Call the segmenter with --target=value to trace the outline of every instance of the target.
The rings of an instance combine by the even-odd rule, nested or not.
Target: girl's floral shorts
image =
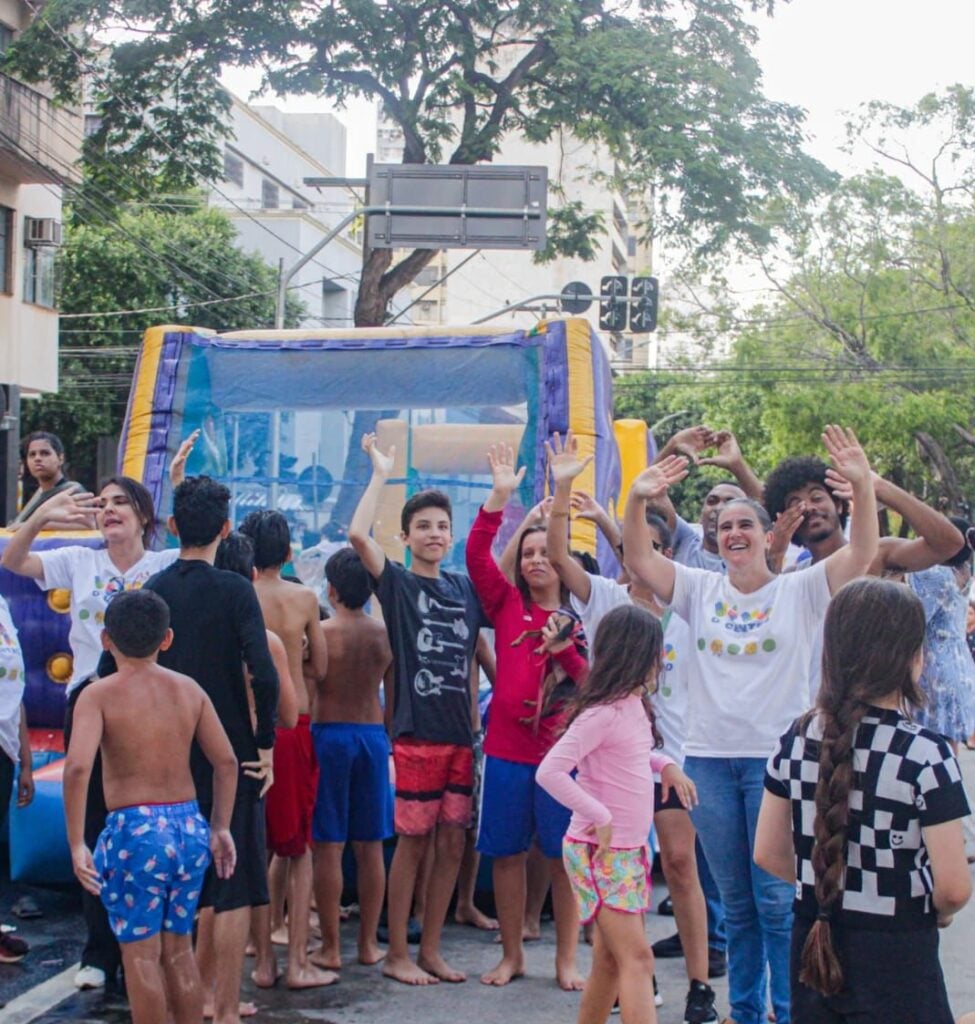
[[[596,854],[596,844],[565,838],[563,842],[563,860],[577,903],[581,922],[585,924],[593,920],[602,906],[626,913],[644,913],[651,908],[651,887],[650,872],[652,863],[647,846],[623,849],[612,849],[602,854]]]

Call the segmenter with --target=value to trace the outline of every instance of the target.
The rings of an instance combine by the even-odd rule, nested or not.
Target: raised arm
[[[875,568],[878,574],[884,570],[920,571],[942,563],[959,552],[966,542],[964,537],[948,518],[919,499],[884,478],[873,473],[874,492],[877,500],[899,515],[909,524],[915,535],[914,539],[891,537],[880,538],[879,553]]]
[[[872,475],[868,460],[853,431],[829,424],[822,435],[824,444],[831,458],[832,468],[826,470],[826,482],[829,487],[842,489],[846,483],[852,488],[853,499],[850,523],[850,543],[841,548],[826,559],[826,572],[830,593],[834,593],[847,582],[866,573],[877,556],[879,539],[877,512]]]
[[[687,476],[687,458],[680,456],[669,456],[662,461],[647,468],[634,481],[627,500],[623,528],[624,564],[631,579],[649,588],[664,604],[669,604],[673,597],[675,574],[674,563],[653,548],[646,520],[646,506],[648,501],[656,503],[669,487]]]
[[[761,503],[764,498],[764,486],[755,474],[743,456],[735,436],[731,431],[723,430],[713,435],[710,445],[717,449],[716,454],[699,460],[699,464],[719,467],[732,473],[748,497]]]
[[[3,551],[0,565],[16,574],[39,580],[44,579],[44,569],[42,559],[30,550],[31,545],[41,531],[48,528],[56,522],[74,529],[88,529],[92,527],[94,514],[98,506],[96,497],[89,492],[63,491],[41,504],[10,538]]]
[[[623,555],[622,536],[620,525],[598,501],[586,492],[578,490],[573,490],[571,496],[571,507],[577,518],[590,520],[594,523],[609,543],[621,564]]]
[[[375,433],[365,434],[362,440],[362,448],[369,456],[372,466],[372,475],[352,517],[348,532],[348,540],[355,549],[369,574],[376,579],[382,574],[386,559],[384,551],[370,534],[381,492],[393,470],[396,446],[391,446],[388,453],[383,453],[378,447]]]
[[[187,460],[201,434],[199,427],[189,435],[181,444],[170,465],[169,474],[171,486],[174,490],[184,481]]]
[[[546,442],[546,451],[554,485],[553,501],[547,528],[546,547],[548,559],[569,591],[584,603],[588,603],[591,592],[590,576],[578,563],[570,552],[568,527],[571,504],[573,482],[592,460],[592,455],[583,459],[579,457],[577,440],[569,430],[563,443],[558,433],[554,435],[551,443]]]
[[[74,872],[83,887],[94,895],[99,895],[102,880],[95,869],[91,853],[85,844],[84,828],[89,782],[95,757],[99,749],[104,727],[103,715],[96,695],[87,690],[80,694],[74,709],[70,742],[63,773],[63,791],[67,834]]]
[[[213,809],[210,821],[211,829],[210,845],[217,874],[221,879],[232,876],[236,861],[236,851],[229,829],[238,781],[238,763],[232,747],[210,698],[200,689],[201,707],[194,737],[213,769]]]

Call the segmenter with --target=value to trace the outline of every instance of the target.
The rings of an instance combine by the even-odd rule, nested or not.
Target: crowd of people
[[[578,1024],[602,1024],[616,1008],[625,1024],[655,1024],[655,956],[683,955],[688,973],[684,1024],[721,1020],[710,980],[728,971],[728,1024],[952,1023],[937,938],[972,894],[964,828],[970,817],[956,751],[975,731],[975,668],[970,590],[974,532],[875,474],[852,430],[827,425],[822,440],[828,458],[788,458],[760,482],[730,433],[699,426],[675,434],[631,486],[620,523],[575,485],[588,463],[571,434],[547,444],[548,498],[529,511],[498,552],[506,511],[526,472],[505,444],[486,452],[492,485],[466,540],[467,576],[442,567],[454,538],[450,500],[435,489],[412,494],[400,513],[406,564],[391,559],[370,533],[396,455],[363,438],[373,472],[341,546],[327,558],[328,618],[311,590],[283,574],[292,554],[288,521],[276,510],[253,512],[231,533],[229,490],[207,476],[182,478],[191,438],[175,458],[171,530],[180,547],[152,551],[155,512],[147,490],[126,476],[107,480],[97,496],[55,483],[17,525],[1,563],[45,588],[70,588],[74,671],[68,690],[64,787],[69,847],[84,894],[87,937],[77,985],[103,986],[122,968],[135,1024],[237,1023],[256,1009],[239,998],[248,952],[256,986],[326,987],[340,979],[344,848],[351,844],[356,867],[358,961],[407,986],[465,982],[440,945],[452,901],[457,921],[500,931],[500,958],[479,980],[503,987],[526,972],[524,949],[550,885],[556,933],[555,982],[581,994]],[[31,797],[20,653],[10,612],[1,605],[0,786],[11,787],[14,761],[21,760],[20,803]],[[678,935],[649,946],[642,917],[651,909],[652,830],[672,902]],[[677,515],[671,492],[701,463],[730,474],[707,492],[696,527]],[[611,574],[570,545],[570,518],[590,519],[605,535],[619,565]],[[105,546],[31,550],[42,528],[95,522]],[[473,905],[480,854],[491,857],[496,922]],[[880,537],[879,505],[903,521],[899,537]],[[576,964],[580,926],[594,950],[587,979]],[[482,673],[492,685],[483,735],[478,696]],[[0,934],[0,961],[25,955],[14,938]],[[409,950],[417,917],[423,917],[415,958]],[[387,879],[384,842],[397,837]]]

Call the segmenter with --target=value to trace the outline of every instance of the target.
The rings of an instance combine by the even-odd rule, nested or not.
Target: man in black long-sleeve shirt
[[[174,638],[170,649],[159,654],[159,664],[194,678],[210,697],[242,768],[230,827],[237,849],[237,868],[228,880],[209,872],[200,898],[200,908],[212,908],[215,913],[201,915],[197,955],[207,996],[207,1011],[217,1024],[239,1024],[239,995],[251,908],[269,903],[263,796],[273,780],[271,764],[279,683],[268,649],[264,621],[253,586],[241,576],[212,567],[216,548],[229,530],[229,490],[206,476],[186,479],[175,491],[170,530],[180,538],[180,559],[145,583],[168,603]],[[193,747],[191,767],[201,809],[208,818],[212,805],[212,771],[202,752]],[[250,671],[257,729],[252,728],[243,665]]]

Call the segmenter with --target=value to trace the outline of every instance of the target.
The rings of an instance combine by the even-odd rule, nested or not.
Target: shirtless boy
[[[290,678],[296,683],[298,702],[298,722],[294,729],[277,727],[274,751],[274,783],[267,796],[268,847],[283,863],[271,868],[272,883],[286,875],[288,914],[288,967],[285,981],[289,988],[307,988],[331,984],[337,979],[334,973],[322,970],[309,961],[307,953],[312,889],[311,821],[317,786],[317,770],[310,735],[310,693],[301,682],[303,643],[308,642],[310,674],[319,679],[326,672],[327,660],[325,641],[320,629],[317,597],[312,589],[283,580],[280,571],[291,555],[290,529],[284,516],[276,511],[251,512],[242,523],[239,531],[252,541],[256,574],[254,584],[266,626],[282,640],[287,654]],[[274,917],[273,897],[283,898],[283,891],[272,892],[271,921]]]
[[[198,1024],[203,1014],[203,990],[191,942],[195,911],[211,853],[218,876],[227,879],[235,870],[236,851],[229,829],[237,784],[237,758],[208,696],[191,678],[160,667],[155,658],[172,643],[168,607],[161,597],[146,589],[118,594],[105,613],[102,645],[113,653],[118,671],[89,685],[78,699],[74,714],[74,733],[64,769],[64,794],[68,836],[75,875],[90,893],[101,896],[122,951],[129,1002],[135,1024],[163,1024],[168,1015],[178,1024]],[[93,857],[84,840],[84,821],[89,777],[100,746],[108,817]],[[213,767],[213,809],[209,826],[200,812],[189,764],[193,740]]]
[[[372,434],[362,440],[372,463],[372,476],[350,523],[349,539],[361,558],[381,604],[394,660],[395,686],[390,708],[396,787],[394,818],[397,845],[390,871],[388,891],[389,947],[382,973],[402,983],[417,985],[465,981],[465,975],[445,962],[440,950],[441,932],[458,873],[472,812],[473,775],[470,667],[479,630],[486,622],[469,577],[440,569],[452,541],[451,506],[446,494],[431,489],[412,495],[401,511],[401,538],[411,553],[410,569],[388,559],[370,533],[381,492],[393,470],[393,451],[381,453]],[[421,941],[416,963],[410,959],[407,941],[408,921],[418,870],[432,837],[435,857],[426,900]]]
[[[310,958],[322,967],[340,969],[339,910],[343,884],[342,857],[346,842],[351,842],[356,860],[360,914],[358,962],[372,965],[384,958],[376,937],[385,886],[383,840],[393,835],[393,811],[389,785],[389,742],[378,697],[379,680],[386,686],[388,714],[392,716],[392,653],[384,626],[365,613],[364,607],[370,595],[370,579],[358,555],[348,546],[332,554],[325,566],[329,603],[336,614],[320,624],[328,646],[328,671],[318,682],[313,709],[312,735],[320,771],[313,827],[316,897],[322,929],[322,947]]]

